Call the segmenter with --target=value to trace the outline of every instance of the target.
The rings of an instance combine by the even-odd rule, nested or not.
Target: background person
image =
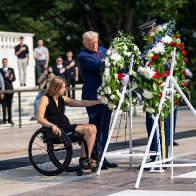
[[[46,73],[41,74],[40,78],[38,80],[39,87],[41,90],[36,97],[34,103],[34,114],[31,118],[31,122],[32,121],[37,119],[37,111],[38,105],[42,96],[45,94],[45,91],[48,87],[50,83],[50,82],[55,76],[52,72],[52,68],[50,67],[44,72]]]
[[[2,75],[4,79],[5,86],[5,90],[13,90],[13,84],[12,84],[15,80],[15,73],[13,68],[8,67],[8,60],[7,58],[3,58],[2,61],[3,66],[0,70],[0,72]],[[12,120],[12,106],[13,94],[15,93],[5,93],[4,98],[2,101],[3,117],[3,124],[7,123],[6,122],[6,109],[7,107],[8,117],[8,123],[14,124],[14,122]]]
[[[5,88],[4,79],[1,73],[0,74],[0,90],[5,90]],[[4,94],[2,93],[0,93],[0,104],[1,104],[4,97]],[[0,123],[1,125],[1,121]]]
[[[63,58],[60,56],[58,56],[56,60],[56,64],[55,67],[54,65],[52,69],[54,74],[57,76],[59,76],[65,79],[66,79],[66,69],[64,65],[63,64]]]
[[[68,90],[68,96],[73,98],[74,100],[75,98],[75,87],[76,83],[78,80],[78,74],[79,74],[77,65],[75,59],[73,59],[73,52],[70,50],[69,49],[66,53],[66,59],[64,61],[64,65],[66,69],[66,78],[68,85],[69,89],[71,86],[72,90],[72,92],[70,95],[70,90]]]
[[[20,44],[15,47],[15,54],[17,57],[17,61],[19,73],[19,77],[20,85],[22,86],[26,86],[26,76],[27,78],[26,71],[29,59],[29,51],[28,46],[24,44],[24,37],[20,37]]]
[[[35,67],[36,71],[36,75],[37,79],[41,76],[42,73],[44,73],[45,69],[49,68],[48,67],[49,59],[49,54],[48,47],[47,49],[44,45],[43,47],[43,40],[39,40],[38,39],[37,46],[34,50],[34,57],[36,66]]]
[[[83,82],[82,95],[82,99],[93,100],[97,99],[97,90],[102,83],[101,69],[103,68],[103,63],[101,59],[106,57],[106,48],[100,47],[98,45],[98,38],[99,36],[97,32],[87,31],[82,35],[84,48],[78,56],[78,65],[82,76]],[[86,108],[88,115],[89,119],[89,123],[96,125],[97,129],[96,143],[98,144],[98,153],[96,145],[94,147],[92,157],[98,159],[101,158],[96,156],[99,152],[101,157],[107,140],[111,116],[111,112],[107,105],[102,104],[100,105],[94,106]],[[102,169],[106,169],[109,167],[117,167],[117,164],[109,162],[105,159],[103,163]]]
[[[66,106],[75,107],[88,107],[102,103],[98,100],[91,100],[93,101],[83,100],[81,101],[69,98],[69,97],[64,96],[64,94],[66,90],[66,81],[62,78],[58,76],[52,79],[47,91],[45,95],[41,97],[40,104],[39,102],[38,109],[38,117],[37,119],[40,124],[46,127],[48,127],[52,129],[53,133],[60,136],[61,134],[61,129],[65,132],[77,132],[84,136],[84,138],[86,141],[88,146],[89,156],[90,157],[95,140],[96,136],[96,126],[92,124],[76,125],[78,124],[70,124],[69,119],[65,116],[64,111],[65,113],[65,104]],[[81,157],[80,161],[84,159],[86,156],[85,151],[83,145],[82,146]],[[96,161],[92,160],[90,162],[93,166],[97,166]]]

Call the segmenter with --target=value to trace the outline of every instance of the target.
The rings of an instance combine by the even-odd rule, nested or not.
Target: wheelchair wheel
[[[29,157],[30,160],[34,168],[39,172],[44,175],[48,176],[57,175],[63,172],[68,165],[70,164],[72,156],[72,146],[70,140],[68,136],[62,132],[62,136],[60,137],[55,136],[50,129],[40,128],[40,129],[36,131],[33,135],[30,140],[28,149]]]
[[[88,149],[87,144],[83,137],[77,133],[75,133],[75,135],[68,134],[71,141],[72,149],[72,155],[71,160],[69,164],[65,169],[66,172],[76,172],[81,170],[82,166],[82,165],[79,161],[79,159],[81,155],[81,144],[82,142],[85,148],[86,155],[88,155]],[[61,162],[59,162],[59,161],[55,154],[51,154],[51,159],[53,163],[56,167],[60,167],[61,166]]]
[[[76,142],[72,142],[72,150],[73,148],[72,154],[72,158],[68,167],[66,167],[65,171],[68,172],[76,172],[74,171],[78,172],[77,174],[77,175],[80,176],[80,175],[78,175],[80,173],[81,169],[79,168],[81,168],[80,164],[79,159],[81,155],[81,146],[77,140]],[[82,175],[81,173],[82,176],[83,172],[82,171]]]

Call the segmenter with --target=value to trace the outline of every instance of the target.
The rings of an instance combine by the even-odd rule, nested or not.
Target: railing
[[[19,128],[23,127],[22,126],[22,109],[21,98],[21,94],[27,92],[39,92],[40,90],[39,88],[35,89],[36,88],[32,89],[28,89],[14,90],[3,90],[5,91],[0,90],[0,94],[3,93],[3,94],[10,93],[17,93],[18,95],[18,112]],[[81,87],[77,88],[74,88],[76,90],[81,90]],[[71,91],[73,88],[70,88],[70,92]]]

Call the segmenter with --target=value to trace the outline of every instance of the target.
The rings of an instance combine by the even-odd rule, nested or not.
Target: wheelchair
[[[47,176],[54,176],[59,174],[63,172],[76,172],[77,176],[82,176],[84,168],[84,163],[89,161],[88,153],[88,149],[86,141],[80,134],[76,132],[72,133],[66,133],[62,131],[61,137],[57,136],[53,133],[51,128],[42,127],[35,132],[32,136],[29,142],[28,151],[30,161],[34,168],[40,173]],[[86,156],[83,161],[79,161],[81,148],[81,144],[83,144],[85,149]],[[93,173],[97,171],[97,167],[89,167]]]

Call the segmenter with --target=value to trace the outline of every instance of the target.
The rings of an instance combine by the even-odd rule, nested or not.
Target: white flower
[[[143,93],[141,94],[145,97],[143,98],[150,99],[154,96],[153,95],[152,92],[147,90],[148,89],[144,89]]]
[[[147,106],[146,111],[150,113],[154,113],[156,111],[152,108],[148,107]]]
[[[98,99],[104,104],[107,104],[108,102],[108,101],[107,97],[103,96]]]
[[[106,53],[109,57],[112,53],[112,50],[110,49],[108,49]]]
[[[181,43],[181,39],[179,38],[177,39],[176,40],[176,41],[178,44]]]
[[[153,50],[149,50],[146,54],[146,57],[144,58],[148,59],[152,58],[153,54],[154,55],[152,51]]]
[[[144,75],[144,69],[141,65],[139,68],[138,66],[138,72],[143,75]]]
[[[110,75],[110,71],[109,67],[106,67],[104,71],[104,76],[109,77]]]
[[[101,90],[100,95],[102,95],[103,97],[104,93],[103,90],[102,92]]]
[[[106,67],[110,67],[110,63],[109,58],[105,58],[104,60],[105,64]]]
[[[128,48],[125,44],[123,47],[124,50],[127,50]]]
[[[120,55],[116,52],[115,52],[111,54],[111,59],[117,62],[122,58],[121,55]]]
[[[110,99],[114,99],[115,97],[115,95],[111,95],[110,98]]]
[[[109,110],[110,109],[114,109],[116,106],[112,103],[108,103]]]
[[[167,35],[161,39],[162,42],[167,43],[168,43],[168,44],[172,42],[172,38],[169,36]]]
[[[134,43],[134,48],[133,49],[137,51],[138,49],[138,48]]]
[[[128,52],[127,51],[123,51],[123,53],[126,57]]]
[[[153,46],[152,51],[156,54],[161,53],[162,55],[165,51],[165,47],[163,43],[159,42],[157,43],[156,43],[154,47]]]
[[[132,86],[132,90],[135,90],[138,86],[139,85],[135,82],[133,82]]]
[[[165,23],[161,25],[158,25],[156,29],[158,30],[156,31],[161,31],[166,30],[167,26],[167,23]]]
[[[106,87],[105,86],[104,91],[106,94],[111,94],[111,92],[112,92],[110,87]]]
[[[116,90],[117,95],[120,97],[121,97],[121,94],[119,90]]]
[[[132,52],[127,52],[127,56],[130,57],[132,54]]]
[[[156,72],[149,67],[147,65],[145,68],[144,66],[143,74],[145,78],[150,79],[151,79]]]

